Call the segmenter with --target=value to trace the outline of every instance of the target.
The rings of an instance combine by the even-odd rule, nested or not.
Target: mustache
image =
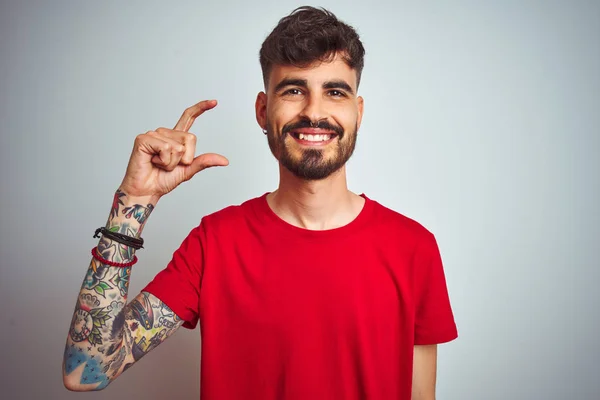
[[[286,135],[290,132],[302,128],[317,128],[331,131],[336,133],[341,139],[344,134],[344,129],[340,126],[332,124],[325,120],[318,121],[315,123],[307,118],[303,118],[296,122],[292,122],[285,125],[282,129],[282,134]]]

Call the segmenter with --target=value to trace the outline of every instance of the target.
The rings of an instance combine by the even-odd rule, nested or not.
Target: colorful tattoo
[[[106,298],[105,292],[113,288],[106,280],[107,273],[109,269],[109,267],[101,263],[95,259],[92,259],[90,267],[84,279],[83,286],[84,289],[91,290],[102,297]],[[128,275],[130,272],[130,268],[123,268],[128,270]]]
[[[146,329],[151,329],[154,324],[154,319],[152,307],[150,303],[148,298],[148,294],[143,292],[140,300],[136,299],[130,303],[130,317],[138,322],[142,326]]]
[[[151,203],[144,206],[137,204],[130,207],[124,207],[123,212],[126,218],[131,218],[132,216],[143,226],[151,212],[153,211],[154,207]]]
[[[109,218],[113,218],[118,216],[118,213],[119,205],[124,205],[123,201],[120,199],[125,196],[126,196],[126,194],[120,190],[117,190],[113,198],[113,203],[111,209]]]
[[[120,244],[118,246],[121,259],[122,260],[129,260],[133,259],[133,258],[135,251],[132,247]]]
[[[147,293],[143,292],[135,300],[131,302],[128,314],[126,318],[133,340],[132,347],[132,354],[135,362],[140,359],[163,341],[184,322],[164,303],[159,301]]]
[[[108,306],[102,307],[103,298],[90,293],[81,294],[69,335],[72,342],[67,344],[65,352],[65,374],[69,375],[81,365],[84,365],[80,383],[99,383],[97,390],[102,388],[161,343],[179,328],[183,322],[165,303],[148,293],[143,292],[124,308],[122,300],[113,300]]]
[[[108,260],[117,262],[122,261],[117,257],[118,253],[117,248],[117,244],[109,239],[102,237],[98,243],[97,250],[101,256],[103,258]],[[98,264],[103,265],[99,261]]]
[[[109,314],[111,312],[104,307],[100,307],[100,302],[96,296],[87,293],[80,295],[80,301],[73,316],[70,332],[71,339],[75,342],[81,342],[87,340],[92,346],[102,344],[101,334],[100,329],[106,325],[106,321],[111,318]]]
[[[165,303],[161,303],[159,311],[160,315],[158,319],[158,326],[163,326],[171,330],[180,320],[179,318]]]
[[[82,285],[70,327],[64,354],[64,374],[81,373],[80,384],[97,384],[96,389],[101,389],[169,336],[183,323],[168,306],[152,295],[144,292],[137,296],[130,304],[126,304],[131,272],[131,268],[112,267],[92,259]],[[107,225],[109,230],[135,237],[139,237],[146,221],[154,208],[152,204],[144,206],[138,204],[128,205],[126,193],[119,190],[115,193]],[[98,244],[98,252],[105,259],[116,262],[130,261],[134,255],[135,249],[102,237]]]
[[[118,289],[122,297],[126,297],[128,291],[130,274],[131,274],[131,268],[120,268],[118,272],[110,278],[110,282],[114,285],[114,287]]]
[[[92,384],[97,383],[101,384],[96,389],[101,389],[107,386],[110,381],[103,370],[104,368],[100,359],[94,355],[90,355],[87,353],[82,351],[80,347],[75,346],[75,344],[66,345],[64,357],[64,370],[66,375],[70,375],[73,371],[82,365],[84,365],[80,383],[85,384]]]

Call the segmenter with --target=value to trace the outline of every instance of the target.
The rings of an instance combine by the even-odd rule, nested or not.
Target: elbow
[[[71,345],[66,347],[62,365],[62,372],[63,384],[66,389],[70,391],[79,392],[96,391],[104,389],[110,382],[108,376],[100,370],[103,368],[96,363],[100,358],[93,359],[95,355],[88,356],[81,348],[76,349]]]
[[[70,391],[78,392],[85,391],[77,381],[72,376],[68,376],[63,373],[63,384],[66,389]]]
[[[70,391],[77,392],[99,391],[103,389],[107,386],[108,382],[105,384],[99,384],[97,383],[93,384],[89,384],[81,383],[81,379],[73,373],[68,375],[66,375],[63,370],[63,384],[66,389]]]

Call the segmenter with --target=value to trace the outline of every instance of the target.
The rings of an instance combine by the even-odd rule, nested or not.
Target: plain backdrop
[[[434,232],[439,242],[460,337],[439,349],[438,399],[600,399],[599,359],[600,300],[599,229],[600,160],[600,1],[405,1],[369,2],[325,1],[320,3],[357,29],[368,52],[360,92],[365,99],[365,115],[355,154],[348,165],[350,188],[416,220]],[[89,262],[94,229],[105,224],[113,194],[123,176],[135,135],[155,128],[173,126],[184,109],[202,99],[217,98],[220,106],[200,118],[191,130],[199,136],[198,150],[222,153],[230,159],[230,167],[205,171],[160,201],[145,229],[146,247],[133,271],[130,292],[133,297],[169,260],[174,250],[202,216],[277,188],[278,169],[254,116],[254,100],[262,85],[258,56],[259,45],[281,17],[303,3],[279,0],[178,2],[2,1],[0,8],[0,200],[0,361],[0,396],[4,399],[199,399],[200,331],[181,330],[101,393],[73,394],[62,387],[61,368],[63,348],[78,291]]]

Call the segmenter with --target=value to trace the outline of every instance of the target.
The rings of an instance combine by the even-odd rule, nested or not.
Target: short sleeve
[[[143,290],[152,294],[163,302],[179,317],[184,321],[183,327],[193,329],[197,325],[199,316],[199,308],[200,287],[206,240],[203,222],[198,227],[194,228],[184,240],[173,256],[166,268],[159,272],[155,277]]]
[[[433,235],[428,232],[428,235],[417,248],[414,260],[415,294],[415,345],[423,345],[443,343],[456,339],[458,335],[450,302],[441,258],[437,243]]]

